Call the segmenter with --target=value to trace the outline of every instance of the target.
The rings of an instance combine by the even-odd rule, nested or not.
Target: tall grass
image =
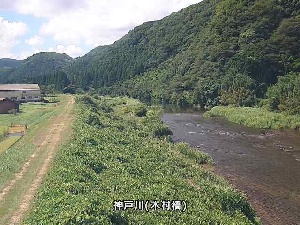
[[[19,136],[11,136],[13,137],[9,137],[4,140],[1,142],[0,143],[0,153],[4,152],[5,151],[17,142],[21,137]]]
[[[4,139],[6,136],[8,132],[8,126],[6,126],[0,125],[0,141]]]
[[[230,121],[236,123],[248,126],[249,127],[268,129],[280,129],[289,128],[299,130],[300,126],[300,115],[289,115],[282,113],[271,112],[263,108],[241,107],[237,107],[227,106],[229,107],[221,106],[216,106],[209,111],[204,114],[204,116],[209,117],[213,117],[217,116],[224,117]]]

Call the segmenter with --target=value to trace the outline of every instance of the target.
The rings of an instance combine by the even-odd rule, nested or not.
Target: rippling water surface
[[[262,220],[263,224],[281,224],[285,225],[292,224],[300,225],[300,133],[292,131],[279,131],[256,129],[248,128],[228,122],[222,119],[211,119],[203,118],[202,113],[164,113],[162,119],[169,127],[173,132],[173,141],[178,142],[183,141],[188,143],[194,147],[199,148],[212,156],[215,162],[215,172],[227,178],[227,180],[239,189],[246,193],[252,205],[255,209]]]

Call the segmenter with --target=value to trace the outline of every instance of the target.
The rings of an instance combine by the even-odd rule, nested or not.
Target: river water
[[[253,208],[255,209],[263,224],[279,225],[300,225],[300,133],[293,131],[281,131],[254,129],[231,123],[219,118],[204,118],[201,113],[164,113],[162,119],[169,127],[173,132],[172,138],[174,142],[179,142],[183,141],[188,143],[192,146],[205,152],[211,155],[215,163],[214,171],[224,177],[233,185],[246,194]]]

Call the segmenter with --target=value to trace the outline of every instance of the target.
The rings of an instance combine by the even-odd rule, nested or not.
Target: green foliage
[[[17,68],[19,65],[20,67],[20,65],[22,61],[20,60],[13,59],[3,58],[4,59],[0,59],[0,68]]]
[[[288,75],[281,77],[279,77],[278,83],[268,89],[267,96],[268,104],[271,110],[276,110],[285,111],[289,113],[290,114],[300,114],[300,73],[289,73]]]
[[[265,97],[268,87],[276,83],[278,77],[283,76],[292,71],[298,72],[300,64],[299,53],[297,46],[299,42],[297,8],[299,4],[292,1],[278,1],[272,0],[260,1],[256,0],[246,1],[226,0],[222,1],[203,1],[199,3],[154,23],[142,25],[122,39],[111,47],[124,49],[120,45],[131,37],[138,43],[143,43],[144,48],[137,49],[131,59],[135,60],[137,54],[147,62],[147,52],[152,48],[143,42],[145,36],[150,43],[154,38],[156,49],[154,53],[157,59],[163,59],[167,56],[165,60],[155,62],[152,67],[144,67],[148,72],[142,70],[126,77],[126,73],[121,79],[112,79],[110,83],[103,83],[100,87],[100,92],[104,94],[121,95],[127,95],[141,100],[145,102],[180,105],[185,106],[199,106],[203,108],[209,108],[216,105],[254,106],[260,99]],[[164,39],[155,38],[165,28],[165,37],[169,39],[173,38],[181,40],[181,46],[174,45],[170,55],[163,55],[158,46],[166,45]],[[175,33],[164,27],[165,23],[171,24],[172,28],[177,31],[179,27],[184,30],[187,23],[190,30],[188,34],[179,32]],[[113,65],[121,66],[121,71],[127,71],[127,67],[130,63]],[[148,35],[143,36],[139,33],[142,29]]]
[[[58,91],[62,91],[62,89],[70,84],[69,79],[64,71],[66,68],[73,60],[70,56],[64,54],[45,52],[41,52],[43,53],[38,53],[24,60],[20,61],[17,67],[11,68],[3,74],[0,70],[0,83],[37,83],[41,85],[53,85],[54,90]]]
[[[146,116],[147,112],[147,110],[145,106],[140,106],[136,108],[135,111],[135,115],[139,117],[142,117]]]
[[[154,130],[154,133],[155,137],[161,137],[170,135],[174,134],[172,132],[168,127],[164,126],[160,126]]]
[[[174,13],[164,19],[159,21],[147,22],[135,28],[122,38],[111,45],[107,46],[99,46],[84,56],[76,60],[69,68],[68,73],[73,79],[71,80],[74,84],[82,87],[86,90],[91,86],[95,88],[110,86],[118,82],[127,80],[142,74],[147,71],[155,68],[186,49],[197,35],[203,28],[209,19],[211,12],[209,9],[211,4],[206,2],[201,5],[196,5],[181,11],[181,13]],[[186,69],[182,68],[182,72]]]
[[[118,41],[111,45],[97,47],[82,57],[73,60],[65,55],[50,53],[37,54],[27,59],[17,69],[0,69],[0,82],[36,82],[47,86],[52,84],[54,89],[68,93],[82,93],[87,91],[91,93],[108,94],[113,96],[126,95],[148,103],[171,104],[187,107],[194,106],[205,108],[210,108],[217,105],[253,106],[266,96],[267,89],[277,83],[279,77],[285,76],[290,73],[300,72],[300,38],[299,2],[294,0],[204,0],[199,3],[172,14],[161,20],[148,22],[136,27]],[[297,112],[297,102],[294,98],[288,103],[281,104],[280,109],[289,111],[293,113]],[[276,98],[269,104],[275,109],[279,107]]]
[[[224,105],[248,106],[252,106],[255,102],[254,101],[254,91],[252,91],[254,86],[255,86],[253,79],[252,79],[248,76],[242,74],[236,73],[232,73],[227,75],[222,79],[222,85],[220,93],[220,103]]]
[[[67,85],[69,86],[64,86],[63,91],[63,93],[75,94],[76,90],[76,87],[73,85]]]
[[[159,115],[161,110],[156,107],[148,107],[146,116],[140,118],[134,114],[135,108],[146,107],[139,102],[125,97],[121,98],[111,98],[83,96],[77,99],[77,119],[74,125],[74,132],[71,142],[62,147],[54,161],[52,169],[36,198],[33,208],[25,223],[30,224],[151,224],[175,224],[179,223],[202,224],[257,224],[255,216],[245,197],[238,193],[223,180],[210,172],[203,169],[200,165],[211,162],[211,158],[207,155],[191,148],[186,144],[174,144],[165,139],[152,137],[156,129],[162,126]],[[118,211],[114,210],[114,201],[121,200],[160,200],[186,200],[187,206],[187,213],[158,210],[149,212],[132,210]],[[104,126],[100,130],[97,124],[88,123],[86,119],[92,116],[98,118]],[[107,112],[101,110],[105,106],[114,110]]]
[[[265,109],[261,108],[239,107],[232,107],[216,106],[209,111],[204,114],[205,116],[210,117],[219,116],[224,117],[230,121],[236,123],[244,125],[251,127],[269,129],[281,129],[285,128],[300,129],[300,119],[299,115],[287,115],[284,113],[279,113],[271,112]]]
[[[18,141],[21,137],[17,136],[10,136],[12,137],[8,137],[1,141],[1,138],[0,141],[0,154],[6,151]]]
[[[8,133],[8,126],[6,126],[0,125],[0,141],[1,141],[5,138]]]

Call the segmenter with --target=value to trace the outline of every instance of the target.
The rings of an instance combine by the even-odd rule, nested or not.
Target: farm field
[[[231,187],[225,180],[212,173],[208,169],[213,163],[209,155],[194,150],[184,143],[175,144],[170,141],[168,135],[172,133],[160,120],[161,111],[159,107],[148,107],[137,101],[125,97],[119,98],[81,96],[76,99],[76,119],[73,126],[73,133],[70,141],[58,151],[46,180],[42,185],[34,201],[32,209],[23,222],[30,225],[39,224],[200,224],[260,224],[254,212],[244,196]]]
[[[41,183],[60,144],[69,137],[68,133],[70,132],[69,128],[72,121],[72,116],[73,96],[61,95],[59,103],[50,103],[46,104],[40,103],[23,104],[21,107],[21,113],[16,115],[0,115],[0,125],[9,127],[12,124],[23,125],[27,126],[26,134],[17,142],[11,147],[0,153],[0,219],[0,224],[19,224],[29,208],[35,194]],[[1,148],[5,147],[3,143],[9,145],[18,138],[12,136],[1,141]],[[9,128],[13,130],[17,132],[17,128]],[[67,132],[63,135],[60,133]]]

